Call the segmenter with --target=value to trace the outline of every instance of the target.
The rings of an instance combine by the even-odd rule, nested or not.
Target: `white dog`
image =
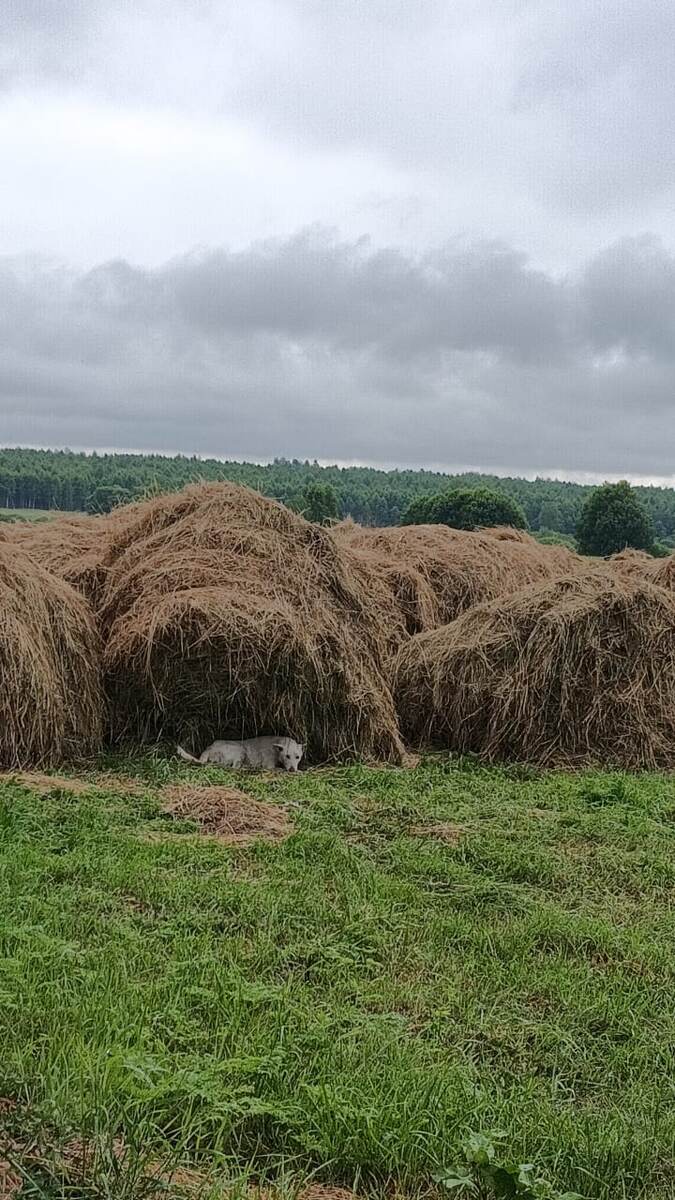
[[[280,768],[286,771],[297,772],[304,753],[304,746],[291,738],[264,736],[240,741],[216,741],[206,748],[199,757],[192,756],[181,747],[177,747],[178,754],[183,760],[204,765],[211,763],[227,767],[249,767],[269,770]]]

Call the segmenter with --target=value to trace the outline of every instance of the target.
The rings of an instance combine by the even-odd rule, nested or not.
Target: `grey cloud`
[[[523,360],[549,358],[565,349],[565,325],[568,321],[565,286],[531,267],[523,256],[498,243],[466,247],[454,242],[441,251],[413,257],[397,249],[373,249],[365,239],[351,244],[315,229],[284,242],[270,241],[236,254],[222,250],[190,254],[154,272],[135,271],[120,262],[93,271],[78,284],[79,291],[124,319],[138,315],[145,305],[210,336],[226,329],[229,333],[271,333],[291,339],[315,339],[342,350],[375,349],[397,359],[435,352],[442,348],[486,350]]]
[[[0,148],[17,162],[7,187],[6,246],[37,247],[89,259],[139,251],[153,262],[200,241],[232,237],[242,244],[261,235],[286,232],[317,217],[351,232],[366,230],[382,243],[398,238],[423,248],[461,230],[526,246],[543,264],[580,262],[596,246],[649,228],[672,238],[675,168],[673,145],[675,10],[669,0],[567,0],[417,0],[187,0],[9,0],[0,11],[0,80],[5,79],[7,110]],[[54,96],[63,103],[63,131],[52,154],[40,137],[40,110]],[[558,333],[549,331],[552,281],[545,281],[532,323],[542,322],[543,356],[550,354]],[[23,120],[27,130],[26,149],[13,131]],[[55,221],[46,196],[51,183],[57,200]],[[275,151],[286,155],[291,167],[275,165]],[[172,129],[180,130],[180,147],[171,149]],[[153,138],[164,150],[154,155]]]
[[[607,248],[577,274],[563,279],[545,275],[504,245],[452,243],[417,257],[396,248],[383,251],[314,229],[282,242],[266,242],[239,254],[216,249],[177,258],[152,271],[115,261],[80,274],[45,262],[6,260],[0,263],[0,435],[1,441],[136,447],[254,457],[282,454],[326,458],[552,469],[566,466],[597,472],[669,473],[675,402],[672,394],[673,320],[663,315],[675,275],[674,258],[655,240],[626,241]]]
[[[97,22],[105,8],[103,0],[5,0],[0,11],[0,86],[10,84],[21,78],[34,78],[53,77],[65,79],[84,67],[83,53],[88,36],[96,27]]]
[[[625,239],[599,254],[586,270],[582,292],[587,308],[587,320],[598,350],[620,349],[633,356],[652,354],[670,361],[675,355],[675,258],[665,252],[661,243],[652,236],[646,235],[640,238]]]
[[[638,196],[673,190],[672,118],[675,105],[675,10],[669,0],[600,0],[596,3],[510,0],[448,3],[420,0],[414,5],[398,0],[249,0],[243,5],[230,0],[68,0],[11,0],[0,20],[0,61],[8,78],[65,78],[122,106],[139,100],[185,111],[197,104],[214,115],[236,114],[259,123],[266,133],[316,145],[364,146],[408,169],[413,166],[471,174],[475,188],[520,188],[545,205],[585,211],[624,208]]]

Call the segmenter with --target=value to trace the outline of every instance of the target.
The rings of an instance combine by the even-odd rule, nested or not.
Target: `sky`
[[[3,0],[0,23],[0,444],[146,450],[262,460],[276,456],[579,478],[675,481],[675,5],[666,0],[230,0]]]

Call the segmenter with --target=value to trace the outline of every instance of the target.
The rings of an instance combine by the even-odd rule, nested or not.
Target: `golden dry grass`
[[[360,564],[338,547],[331,533],[252,491],[229,484],[209,484],[134,506],[113,532],[108,544],[109,566],[98,615],[106,638],[104,658],[116,736],[189,738],[205,744],[215,736],[250,736],[257,733],[284,733],[306,743],[310,758],[322,760],[355,757],[402,762],[403,752],[391,695],[383,674],[394,646],[406,633],[392,630],[393,610],[385,611],[386,594],[380,580],[365,577]]]
[[[9,527],[8,540],[19,547],[43,567],[70,584],[95,604],[106,577],[108,540],[116,518],[113,514],[109,516],[61,516],[45,522],[17,522]]]
[[[395,599],[408,632],[417,633],[448,623],[475,604],[517,591],[536,582],[586,570],[582,560],[564,547],[543,547],[527,534],[512,529],[472,532],[451,529],[443,525],[409,526],[378,529],[361,527],[348,520],[337,525],[334,531],[337,542],[360,555],[365,569],[386,582]]]
[[[652,579],[655,584],[675,593],[675,555],[671,555],[666,558],[655,560],[652,570]]]
[[[395,695],[404,733],[414,741],[429,740],[459,751],[475,751],[488,760],[527,760],[542,764],[602,762],[636,769],[675,766],[675,597],[641,578],[598,569],[585,575],[546,583],[474,608],[449,625],[411,640],[400,652],[396,667]]]
[[[177,784],[163,789],[161,794],[165,804],[164,811],[177,818],[194,820],[202,832],[226,844],[247,844],[254,840],[278,841],[288,837],[292,831],[292,826],[285,808],[258,800],[237,789],[221,786],[191,786]]]
[[[100,677],[100,645],[93,617],[87,603],[63,581],[46,571],[7,538],[0,541],[0,767],[47,766],[93,753],[100,746],[104,708]]]

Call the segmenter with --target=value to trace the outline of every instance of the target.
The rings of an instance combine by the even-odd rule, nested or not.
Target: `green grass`
[[[412,771],[353,767],[269,778],[248,776],[242,785],[255,796],[294,804],[295,834],[284,842],[233,848],[199,838],[185,821],[172,841],[147,841],[145,832],[169,827],[156,790],[161,783],[196,778],[190,768],[147,759],[112,764],[145,781],[141,796],[95,788],[77,797],[59,788],[40,796],[13,782],[0,783],[0,1092],[17,1106],[0,1105],[0,1119],[28,1178],[25,1196],[131,1196],[140,1184],[105,1151],[120,1134],[141,1158],[190,1164],[223,1180],[316,1178],[374,1195],[429,1195],[434,1171],[454,1163],[466,1133],[501,1128],[509,1155],[532,1162],[560,1188],[607,1200],[675,1197],[675,913],[675,783],[663,777],[492,770],[431,758]],[[76,1133],[99,1146],[93,1178],[74,1192],[28,1143],[57,1149]],[[412,834],[416,826],[444,822],[462,827],[457,845]],[[222,783],[236,777],[213,769],[197,777]]]
[[[0,507],[0,522],[7,521],[11,522],[24,521],[41,521],[65,515],[71,516],[82,515],[78,513],[69,513],[65,514],[57,510],[46,510],[31,508],[20,509]]]

